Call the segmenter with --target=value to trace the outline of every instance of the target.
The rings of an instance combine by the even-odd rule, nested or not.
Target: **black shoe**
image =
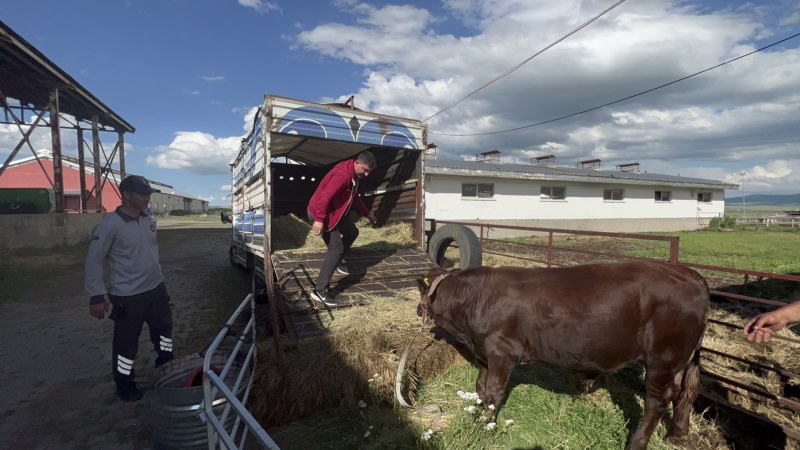
[[[328,306],[338,306],[338,302],[327,292],[321,293],[315,288],[311,293],[311,298],[312,298]]]
[[[337,272],[344,275],[348,275],[351,273],[348,266],[344,260],[342,260],[336,269]]]
[[[128,382],[130,383],[121,384],[117,385],[116,395],[126,402],[134,402],[138,401],[142,399],[144,395],[138,388],[134,382]]]

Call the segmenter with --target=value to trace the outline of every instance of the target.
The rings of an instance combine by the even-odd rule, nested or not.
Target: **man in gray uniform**
[[[93,231],[85,266],[85,288],[90,296],[89,314],[102,320],[109,309],[109,299],[113,309],[109,317],[115,322],[112,347],[112,369],[117,395],[126,401],[136,401],[144,397],[135,382],[134,362],[138,349],[139,338],[144,322],[148,324],[151,340],[158,356],[155,362],[156,368],[173,358],[172,337],[172,315],[169,303],[169,298],[160,266],[155,222],[147,211],[151,193],[155,191],[143,176],[129,176],[118,185],[122,196],[122,205],[96,225]],[[104,282],[104,264],[107,260],[109,267],[109,284],[107,289]]]

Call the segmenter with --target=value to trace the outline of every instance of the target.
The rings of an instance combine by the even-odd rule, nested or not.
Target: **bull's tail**
[[[680,387],[680,391],[677,397],[673,402],[673,419],[668,434],[669,437],[679,439],[686,436],[689,430],[689,419],[694,403],[701,390],[699,362],[700,364],[700,350],[698,345],[691,359],[684,369]]]

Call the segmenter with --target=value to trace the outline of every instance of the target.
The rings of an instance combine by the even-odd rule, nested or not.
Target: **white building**
[[[596,231],[637,232],[692,230],[706,226],[711,218],[724,216],[724,189],[737,189],[738,185],[712,180],[621,170],[614,171],[589,168],[569,168],[539,165],[501,164],[488,162],[454,161],[425,159],[425,184],[426,219],[465,221],[510,225]]]

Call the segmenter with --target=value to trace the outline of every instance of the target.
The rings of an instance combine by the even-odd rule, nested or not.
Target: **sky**
[[[478,152],[501,150],[501,162],[529,164],[531,157],[554,154],[558,166],[574,167],[577,161],[598,158],[605,169],[637,161],[642,171],[719,180],[744,186],[726,196],[800,193],[800,36],[679,82],[639,95],[800,33],[800,4],[796,1],[626,0],[556,45],[549,46],[615,4],[617,0],[438,0],[403,2],[340,0],[172,0],[36,1],[0,0],[1,20],[137,129],[125,137],[126,170],[172,186],[176,191],[220,205],[229,204],[231,162],[265,93],[312,101],[342,101],[354,94],[356,108],[427,121],[430,142],[437,144],[437,159],[474,159]],[[0,125],[0,157],[3,161],[21,137],[15,126]],[[35,148],[50,148],[49,133],[44,130],[32,138]],[[75,139],[65,138],[64,153],[77,155]],[[105,136],[103,147],[110,150],[116,140]],[[17,157],[32,156],[25,147]],[[551,120],[592,109],[561,120]]]

